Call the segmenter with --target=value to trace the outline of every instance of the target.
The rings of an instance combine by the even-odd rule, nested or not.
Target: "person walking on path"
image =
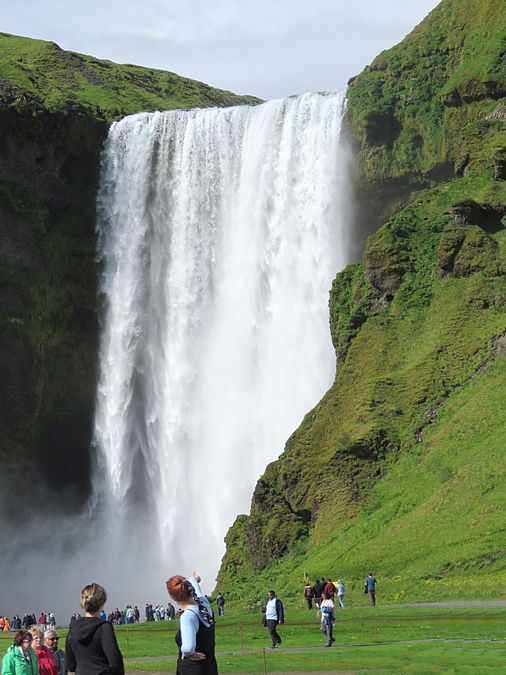
[[[277,632],[277,625],[280,625],[284,623],[284,609],[281,601],[273,590],[270,590],[268,594],[268,600],[265,609],[264,625],[266,626],[270,634],[272,642],[272,649],[276,649],[282,642],[281,638]]]
[[[330,594],[323,590],[322,599],[322,603],[318,612],[321,616],[321,627],[322,631],[327,637],[327,643],[324,647],[331,647],[335,640],[333,637],[333,628],[335,621],[335,606]]]
[[[305,585],[304,592],[304,596],[307,603],[308,609],[311,610],[313,605],[312,606],[312,601],[314,596],[314,592],[313,587],[308,581]]]
[[[166,583],[167,590],[173,600],[178,603],[183,611],[180,616],[180,626],[175,638],[179,651],[176,675],[218,675],[218,669],[215,654],[215,623],[214,614],[209,601],[201,590],[200,585],[201,577],[194,571],[189,579],[179,575],[171,577]]]
[[[100,618],[100,612],[104,607],[107,600],[107,594],[104,588],[95,582],[84,587],[80,595],[81,606],[85,609],[85,616],[74,620],[70,624],[65,647],[65,654],[68,670],[76,675],[124,675],[124,667],[123,658],[117,642],[112,624]]]
[[[325,583],[323,580],[317,579],[313,587],[315,602],[316,605],[319,609],[321,604],[322,598],[322,592],[325,585]]]
[[[324,588],[324,590],[332,601],[334,601],[335,591],[336,593],[336,588],[334,584],[330,578],[329,578]]]
[[[216,602],[218,610],[218,615],[220,616],[224,616],[224,613],[225,599],[222,593],[219,593],[216,599]]]
[[[365,580],[365,592],[369,594],[371,606],[375,606],[376,598],[376,587],[377,579],[370,572],[368,576]]]
[[[344,605],[343,600],[345,592],[345,586],[341,579],[339,579],[337,583],[337,591],[338,603],[340,608],[344,609]]]

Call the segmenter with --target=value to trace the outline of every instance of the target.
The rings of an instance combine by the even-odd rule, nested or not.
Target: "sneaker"
[[[332,647],[332,643],[329,643],[324,646],[327,648]]]
[[[271,650],[272,648],[273,650],[278,648],[278,646],[279,645],[275,644],[271,646]]]

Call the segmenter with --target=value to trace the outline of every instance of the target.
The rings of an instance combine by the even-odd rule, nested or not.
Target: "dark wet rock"
[[[462,226],[473,224],[478,224],[483,219],[484,213],[483,209],[478,203],[471,199],[467,199],[459,202],[452,205],[452,209],[455,225]]]

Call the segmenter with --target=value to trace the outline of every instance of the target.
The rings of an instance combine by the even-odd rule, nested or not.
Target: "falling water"
[[[328,293],[334,275],[345,263],[341,165],[338,154],[343,94],[309,94],[256,106],[134,115],[112,125],[104,152],[99,207],[99,256],[103,266],[101,288],[105,302],[95,431],[96,467],[94,482],[97,508],[121,559],[125,546],[150,547],[167,573],[188,573],[197,565],[212,582],[224,550],[223,537],[238,513],[247,512],[254,484],[267,464],[280,454],[286,440],[333,380],[335,361],[328,326]]]

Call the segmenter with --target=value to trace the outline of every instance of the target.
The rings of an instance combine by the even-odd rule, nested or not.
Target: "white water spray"
[[[95,434],[97,456],[94,487],[100,513],[120,561],[127,541],[144,557],[142,545],[155,554],[166,575],[189,572],[197,566],[212,584],[224,550],[223,537],[237,514],[248,510],[253,487],[268,462],[278,457],[290,435],[332,382],[335,362],[328,326],[328,294],[334,274],[347,262],[344,242],[341,165],[337,149],[344,103],[343,94],[308,94],[259,106],[134,115],[112,125],[105,148],[99,206],[99,256],[103,263],[102,290],[106,304],[101,348]]]

